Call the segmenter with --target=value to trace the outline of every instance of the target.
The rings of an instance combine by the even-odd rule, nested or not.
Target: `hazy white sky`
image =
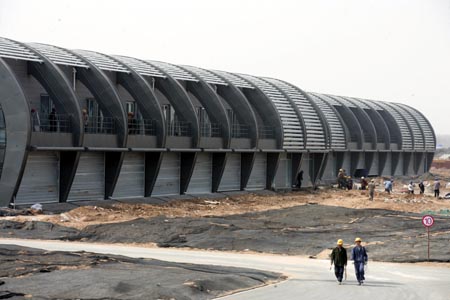
[[[120,54],[170,62],[278,78],[294,83],[304,90],[373,99],[402,102],[418,108],[429,118],[438,134],[450,134],[450,0],[312,0],[308,1],[266,0],[191,0],[126,1],[61,0],[0,0],[0,36],[27,42],[42,42],[70,48],[88,49],[111,54]]]

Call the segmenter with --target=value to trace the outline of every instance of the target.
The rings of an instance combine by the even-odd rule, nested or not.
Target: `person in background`
[[[424,194],[425,189],[425,185],[424,185],[423,181],[420,181],[419,185],[420,193],[420,194]]]
[[[414,194],[414,189],[415,185],[414,185],[413,181],[409,181],[411,182],[408,184],[408,193],[410,194]]]
[[[372,201],[374,200],[374,195],[376,184],[375,186],[375,181],[373,178],[369,184],[368,183],[369,196],[369,200]]]
[[[440,194],[440,188],[441,184],[438,178],[436,178],[434,184],[434,197],[439,198]]]
[[[296,187],[299,189],[301,189],[301,187],[303,179],[303,172],[304,174],[303,170],[299,170],[301,171],[297,174],[297,180],[296,184],[297,182]]]
[[[344,271],[347,265],[347,252],[345,248],[343,246],[343,241],[344,240],[340,239],[337,242],[337,247],[334,248],[330,256],[331,258],[331,263],[330,270],[334,263],[334,268],[336,279],[338,280],[338,284],[341,285],[342,283],[343,278],[344,274]]]
[[[368,261],[368,257],[366,249],[361,244],[362,241],[361,238],[356,238],[355,241],[355,247],[352,249],[351,258],[354,262],[355,272],[359,285],[363,284],[365,279],[364,268]]]
[[[351,177],[352,176],[347,176],[347,188],[348,190],[352,190],[353,188],[353,181]]]
[[[32,107],[31,112],[32,126],[32,130],[36,132],[39,132],[41,128],[41,124],[39,115],[37,111],[33,108]]]
[[[338,184],[338,188],[341,189],[345,189],[346,187],[346,179],[345,181],[346,176],[345,171],[342,169],[340,169],[337,178]]]
[[[50,132],[56,132],[57,130],[57,122],[56,109],[54,108],[52,108],[52,110],[48,117],[49,121],[49,126]]]
[[[389,195],[392,191],[393,185],[393,180],[388,180],[384,182],[385,190]]]
[[[132,135],[136,134],[136,121],[134,117],[134,113],[132,112],[128,112],[128,130],[129,134],[133,134]]]
[[[368,183],[366,179],[364,178],[366,177],[361,177],[361,190],[365,190],[367,189]]]
[[[89,132],[88,128],[89,124],[89,117],[86,109],[82,109],[82,118],[85,132]]]

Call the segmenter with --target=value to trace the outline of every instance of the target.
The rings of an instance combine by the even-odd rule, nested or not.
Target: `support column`
[[[249,153],[241,153],[241,190],[243,190],[246,188],[252,171],[255,158],[255,154],[256,153],[253,152]]]
[[[180,161],[181,159],[180,166],[180,194],[185,194],[189,185],[195,165],[197,157],[197,152],[182,152],[180,155]]]
[[[272,189],[272,188],[277,171],[280,157],[280,153],[267,153],[267,173],[266,188],[268,189]]]
[[[160,168],[162,160],[163,155],[162,152],[146,152],[145,155],[145,189],[144,196],[146,197],[150,197],[154,187]]]

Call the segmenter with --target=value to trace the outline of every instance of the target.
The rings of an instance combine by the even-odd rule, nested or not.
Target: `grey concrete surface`
[[[87,251],[108,254],[122,255],[132,257],[153,258],[167,261],[226,266],[243,267],[279,272],[288,276],[288,280],[277,284],[251,290],[221,298],[221,300],[237,300],[241,299],[250,300],[281,299],[285,300],[296,299],[362,299],[366,300],[395,299],[421,300],[425,299],[442,300],[450,300],[450,268],[445,266],[384,263],[369,262],[365,283],[362,287],[357,285],[352,266],[349,264],[347,281],[342,285],[338,285],[334,278],[334,274],[329,269],[329,262],[325,260],[316,260],[303,257],[262,254],[204,251],[136,247],[105,244],[95,244],[53,241],[0,239],[0,244],[12,244],[49,250],[70,251]]]

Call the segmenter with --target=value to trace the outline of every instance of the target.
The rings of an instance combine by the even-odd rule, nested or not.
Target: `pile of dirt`
[[[327,188],[323,188],[317,191],[308,190],[286,193],[271,193],[264,195],[251,193],[237,196],[225,196],[220,199],[206,199],[180,200],[162,204],[149,204],[115,203],[107,202],[103,205],[80,207],[67,212],[56,215],[43,215],[8,217],[1,219],[21,222],[34,221],[47,222],[73,228],[82,229],[89,225],[124,222],[140,218],[149,218],[161,216],[168,218],[183,218],[187,217],[196,218],[215,216],[217,217],[288,208],[313,203],[330,206],[336,206],[360,209],[381,209],[420,213],[424,211],[437,211],[450,209],[450,202],[433,198],[430,191],[425,195],[410,195],[400,192],[407,189],[402,182],[396,181],[393,194],[389,195],[383,191],[383,179],[377,179],[378,188],[375,197],[375,201],[368,201],[367,191],[354,190],[350,191],[345,191]],[[443,189],[443,196],[447,190]]]
[[[0,299],[25,299],[29,298],[38,299],[210,299],[239,290],[252,288],[281,280],[280,275],[275,273],[247,269],[174,263],[148,259],[136,259],[110,255],[100,255],[84,252],[48,252],[35,249],[11,246],[0,246],[0,263],[2,267],[0,271]]]

